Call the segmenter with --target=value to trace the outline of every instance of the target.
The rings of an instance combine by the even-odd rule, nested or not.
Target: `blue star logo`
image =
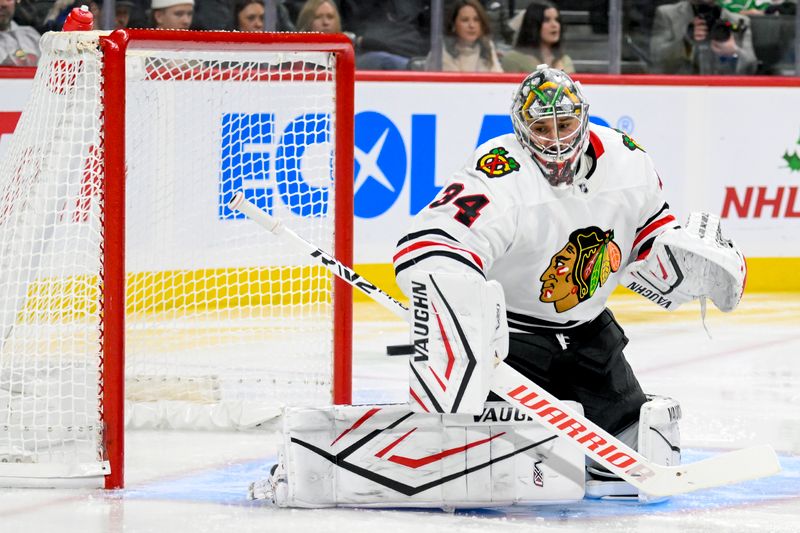
[[[407,170],[407,156],[404,142],[396,126],[385,116],[376,112],[362,112],[355,116],[354,214],[362,218],[371,218],[381,215],[393,205],[402,190]]]

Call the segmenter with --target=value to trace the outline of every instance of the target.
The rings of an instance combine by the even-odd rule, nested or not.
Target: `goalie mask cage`
[[[354,62],[351,43],[342,35],[124,30],[113,32],[46,33],[32,92],[0,171],[0,485],[123,485],[124,426],[252,429],[277,414],[281,404],[351,403],[351,289],[288,242],[270,235],[226,206],[236,191],[348,264],[352,262],[353,90]]]

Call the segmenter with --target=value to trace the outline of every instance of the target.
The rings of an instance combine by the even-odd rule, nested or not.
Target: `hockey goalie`
[[[303,507],[355,506],[464,508],[570,501],[585,498],[628,498],[646,502],[655,500],[590,459],[577,447],[490,392],[492,376],[500,360],[656,465],[680,464],[680,405],[671,398],[645,394],[623,354],[628,339],[605,303],[619,283],[669,311],[693,299],[710,299],[722,312],[734,309],[742,296],[746,271],[744,257],[733,243],[722,236],[718,218],[708,213],[693,213],[681,228],[662,197],[662,184],[645,149],[625,133],[588,123],[588,105],[579,85],[563,72],[540,64],[518,87],[510,110],[515,133],[497,137],[480,146],[431,203],[416,216],[411,227],[398,243],[394,263],[397,280],[410,302],[409,398],[407,404],[288,409],[283,416],[283,448],[270,478],[251,486],[252,497],[269,499],[278,506]],[[578,426],[561,410],[545,407],[537,414],[563,429]]]

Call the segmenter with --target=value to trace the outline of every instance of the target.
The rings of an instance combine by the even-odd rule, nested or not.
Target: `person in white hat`
[[[194,10],[194,0],[153,0],[151,5],[153,24],[156,29],[189,29],[192,21]]]

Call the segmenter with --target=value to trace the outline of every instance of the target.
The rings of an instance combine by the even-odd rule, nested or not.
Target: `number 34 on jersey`
[[[453,218],[469,228],[481,214],[481,210],[489,204],[490,200],[483,194],[462,194],[465,188],[463,184],[458,182],[454,182],[447,186],[444,190],[441,197],[430,204],[428,208],[436,208],[450,204],[454,206],[458,209]]]

